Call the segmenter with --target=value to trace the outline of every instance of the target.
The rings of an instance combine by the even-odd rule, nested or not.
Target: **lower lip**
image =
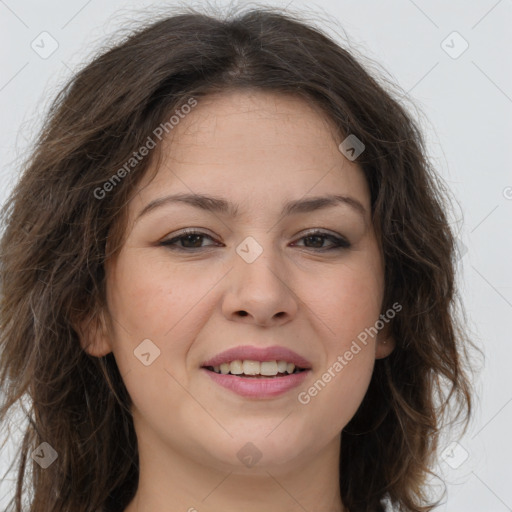
[[[280,377],[276,377],[260,378],[242,377],[226,374],[219,374],[203,368],[202,370],[207,373],[214,382],[244,397],[259,398],[271,398],[281,395],[298,386],[305,380],[310,371],[309,369],[298,373]]]

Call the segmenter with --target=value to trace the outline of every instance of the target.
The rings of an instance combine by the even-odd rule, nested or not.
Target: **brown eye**
[[[188,230],[177,236],[171,239],[162,241],[159,245],[167,247],[173,250],[189,250],[202,249],[209,246],[203,246],[202,243],[203,239],[207,238],[208,239],[213,240],[213,238],[206,234],[202,232],[193,230]],[[178,245],[178,242],[181,242],[181,245]]]
[[[351,245],[348,241],[343,238],[339,237],[320,231],[313,231],[304,236],[299,240],[309,241],[303,246],[309,249],[310,248],[316,250],[323,251],[339,249],[345,249],[350,247]],[[331,242],[331,246],[322,246],[327,239]]]
[[[167,240],[162,241],[159,245],[167,247],[172,250],[185,251],[193,251],[203,249],[207,247],[218,246],[217,243],[205,245],[201,245],[205,238],[214,241],[212,237],[203,232],[194,230],[186,230],[179,235]],[[303,247],[318,251],[327,251],[339,249],[346,249],[352,246],[346,239],[327,233],[320,231],[312,231],[298,240],[305,240]],[[323,246],[326,241],[330,241],[330,246]]]

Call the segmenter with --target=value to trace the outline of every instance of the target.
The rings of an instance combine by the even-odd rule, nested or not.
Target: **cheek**
[[[341,350],[347,341],[349,345],[351,340],[367,328],[375,323],[379,317],[383,295],[382,281],[380,276],[371,265],[348,265],[342,265],[334,272],[330,272],[322,279],[316,278],[313,283],[307,277],[303,282],[303,288],[302,297],[309,307],[323,322],[326,329],[325,333],[333,346]]]
[[[315,381],[308,387],[303,389],[299,401],[308,413],[317,418],[326,418],[317,425],[325,436],[337,435],[355,414],[367,391],[373,371],[375,360],[375,340],[372,336],[374,332],[369,330],[379,318],[383,291],[381,277],[372,261],[363,265],[343,265],[327,279],[317,282],[318,286],[311,287],[308,306],[321,318],[323,343],[325,351],[325,359]]]
[[[185,361],[191,344],[212,312],[214,305],[208,299],[208,293],[219,279],[219,274],[215,272],[199,272],[194,265],[170,265],[165,255],[149,256],[146,250],[132,250],[125,255],[121,254],[116,263],[116,267],[109,277],[107,295],[111,315],[114,320],[113,350],[120,368],[126,373],[134,368],[138,370],[141,363],[134,356],[134,352],[144,340],[150,340],[156,346],[155,353],[160,351],[151,368],[172,369],[173,374],[184,383],[187,379]]]
[[[315,380],[311,382],[309,387],[302,389],[299,397],[300,409],[307,417],[311,418],[315,425],[315,435],[321,438],[329,439],[337,435],[349,422],[355,414],[367,391],[371,378],[375,361],[371,345],[360,344],[360,349],[357,354],[352,354],[351,359],[347,360],[344,349],[332,352],[329,362]]]
[[[160,257],[158,261],[143,251],[132,250],[129,254],[119,256],[115,270],[109,277],[108,299],[110,312],[113,318],[113,352],[126,387],[136,408],[142,416],[159,418],[163,411],[172,410],[178,416],[184,404],[184,390],[189,384],[184,362],[190,345],[200,324],[197,320],[199,299],[206,294],[200,281],[183,268],[173,268]],[[150,355],[146,357],[147,365],[143,362],[145,353]]]
[[[199,280],[196,272],[191,271],[187,266],[171,265],[160,255],[157,259],[148,257],[145,251],[134,251],[127,257],[120,257],[117,264],[115,274],[111,276],[111,285],[108,298],[112,313],[118,315],[118,320],[123,319],[128,330],[137,332],[146,331],[145,335],[161,336],[170,330],[186,316],[192,305],[197,303],[200,297],[204,295],[213,276],[203,276]]]

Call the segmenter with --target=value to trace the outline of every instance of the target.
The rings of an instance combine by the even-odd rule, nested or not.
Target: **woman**
[[[447,410],[467,421],[472,409],[466,350],[471,344],[454,310],[454,238],[447,221],[443,185],[427,161],[421,131],[397,100],[342,47],[299,17],[272,9],[253,9],[229,19],[189,10],[150,24],[99,56],[75,76],[56,99],[33,154],[3,211],[5,228],[2,240],[1,381],[5,394],[0,419],[24,396],[30,398],[29,423],[23,443],[14,510],[20,511],[27,462],[34,472],[32,511],[110,511],[199,510],[375,512],[391,507],[414,512],[433,510],[425,483],[436,457],[439,432]]]

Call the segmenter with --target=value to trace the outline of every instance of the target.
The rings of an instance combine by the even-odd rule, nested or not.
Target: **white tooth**
[[[244,360],[243,363],[243,370],[244,374],[249,375],[256,375],[260,374],[260,361]]]
[[[235,360],[230,363],[230,373],[236,375],[242,374],[243,372],[243,368],[242,361],[240,360]]]
[[[278,361],[277,364],[278,372],[280,373],[284,373],[286,372],[288,363],[285,361]]]
[[[213,367],[215,372],[220,373],[220,366],[218,365]]]
[[[261,375],[270,376],[277,375],[278,371],[277,361],[270,361],[268,362],[261,362],[261,370],[260,368]]]
[[[287,371],[289,374],[293,373],[293,372],[295,369],[295,365],[292,363],[288,363],[287,366]]]
[[[228,374],[230,370],[230,364],[228,363],[222,363],[220,366],[220,372],[223,374]]]

